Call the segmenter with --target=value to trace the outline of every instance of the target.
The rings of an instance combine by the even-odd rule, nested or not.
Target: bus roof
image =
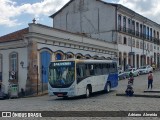
[[[115,63],[117,61],[109,60],[101,60],[87,59],[67,59],[65,60],[61,60],[51,61],[54,62],[61,62],[65,61],[63,62],[68,61],[75,61],[77,63],[113,63],[114,62]]]

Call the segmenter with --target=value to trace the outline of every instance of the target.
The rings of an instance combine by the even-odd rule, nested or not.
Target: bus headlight
[[[74,84],[70,89],[71,90],[75,89],[75,88]]]

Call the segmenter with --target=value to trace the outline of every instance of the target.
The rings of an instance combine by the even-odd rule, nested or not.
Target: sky
[[[49,16],[53,14],[57,11],[70,0],[0,0],[0,36],[2,36],[9,33],[28,27],[28,23],[32,23],[33,18],[35,18],[37,23],[43,24],[48,26],[52,26],[52,20]],[[132,10],[148,18],[155,22],[160,23],[160,0],[102,0],[104,1],[112,3],[117,3],[127,7]]]

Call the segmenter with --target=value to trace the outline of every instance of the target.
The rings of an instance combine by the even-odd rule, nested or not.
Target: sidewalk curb
[[[47,95],[49,93],[43,93],[39,94],[37,96],[37,94],[26,96],[25,96],[21,98],[27,98],[34,97],[38,97]]]
[[[160,90],[156,90],[152,91],[153,90],[149,91],[147,90],[143,92],[146,93],[160,93]]]
[[[133,94],[132,98],[133,97],[142,97],[155,98],[160,98],[160,95],[149,95],[137,94]],[[126,96],[126,94],[121,93],[117,93],[116,96]]]

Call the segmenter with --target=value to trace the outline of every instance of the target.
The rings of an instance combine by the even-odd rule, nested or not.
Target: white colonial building
[[[119,58],[119,65],[125,69],[126,65],[129,64],[133,66],[138,67],[142,65],[156,63],[159,68],[160,62],[159,56],[160,50],[159,52],[160,43],[159,39],[160,25],[150,20],[119,4],[115,4],[104,2],[100,0],[71,0],[67,4],[54,14],[50,17],[53,18],[53,27],[50,27],[35,23],[29,24],[29,27],[4,36],[0,36],[0,90],[3,89],[7,93],[9,84],[18,84],[19,88],[19,92],[23,88],[27,94],[32,94],[40,91],[42,92],[47,89],[48,77],[48,68],[50,61],[72,58],[85,59],[114,59]]]
[[[39,24],[31,23],[33,24],[29,24],[29,27],[4,36],[0,37],[0,88],[4,90],[7,94],[9,84],[18,84],[20,93],[22,87],[25,90],[26,94],[33,94],[38,92],[42,92],[47,89],[48,77],[48,67],[51,61],[63,59],[73,58],[82,59],[111,59],[116,57],[117,51],[117,45],[110,43],[106,41],[101,41],[79,34],[72,33]]]
[[[159,68],[160,64],[160,51],[159,47],[160,43],[159,39],[160,25],[137,13],[119,4],[108,3],[100,0],[71,0],[54,14],[50,16],[53,20],[53,27],[56,28],[76,33],[82,33],[89,37],[91,37],[103,41],[107,41],[118,45],[118,50],[119,64],[124,70],[127,64],[128,64],[138,68],[143,65],[155,63]]]

